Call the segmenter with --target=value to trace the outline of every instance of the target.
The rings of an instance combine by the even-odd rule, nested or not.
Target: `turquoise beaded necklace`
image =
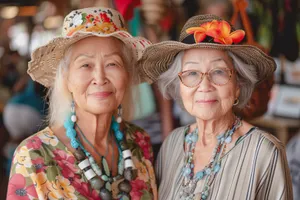
[[[210,161],[210,163],[201,170],[194,174],[194,153],[196,144],[198,140],[198,127],[192,132],[190,134],[186,134],[185,139],[185,144],[187,148],[186,157],[186,163],[183,167],[182,172],[183,177],[182,190],[180,193],[180,199],[189,200],[193,200],[194,196],[194,192],[196,188],[198,181],[206,177],[206,178],[203,190],[201,193],[201,200],[206,200],[209,194],[209,189],[208,180],[216,175],[219,171],[221,167],[221,160],[222,154],[227,145],[232,141],[232,136],[236,129],[241,126],[241,122],[240,118],[236,117],[235,121],[231,128],[224,133],[217,136],[217,144],[213,151]],[[187,127],[186,132],[187,132],[188,128]]]
[[[120,130],[119,124],[115,121],[114,117],[112,118],[111,129],[114,133],[115,138],[118,148],[119,153],[118,170],[118,174],[116,177],[112,177],[105,157],[101,156],[102,171],[98,165],[93,157],[84,147],[77,136],[76,130],[74,128],[76,120],[73,116],[65,120],[64,126],[66,130],[66,134],[70,141],[71,146],[76,149],[75,156],[79,161],[78,167],[83,170],[84,174],[91,184],[93,188],[99,191],[100,196],[102,200],[112,200],[112,192],[111,183],[115,181],[120,180],[124,175],[124,180],[118,185],[120,192],[117,199],[126,200],[131,198],[129,194],[131,190],[130,181],[136,178],[136,170],[132,160],[131,159],[132,155],[126,144],[125,139],[123,134]],[[80,128],[78,127],[81,133]],[[87,157],[85,160],[85,156]]]
[[[101,159],[101,163],[107,163],[106,156],[107,158],[108,152],[108,148],[109,138],[111,138],[111,145],[112,143],[113,145],[113,141],[112,137],[113,138],[111,134],[111,131],[107,138],[107,147],[105,151],[105,154],[103,155],[100,154],[96,149],[90,142],[86,137],[82,130],[81,129],[76,122],[75,125],[79,131],[80,134],[86,143],[90,146],[91,146],[94,151]],[[114,156],[112,156],[111,165],[113,167],[114,160]],[[114,148],[112,148],[112,155],[114,155]],[[120,163],[120,159],[118,163],[119,165]],[[111,174],[105,174],[108,176]],[[102,168],[103,170],[104,166],[102,166]],[[104,167],[106,168],[108,167],[106,166]],[[78,140],[80,141],[79,137]]]

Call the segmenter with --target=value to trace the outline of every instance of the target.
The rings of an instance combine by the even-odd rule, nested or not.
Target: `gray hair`
[[[237,109],[241,109],[245,107],[251,97],[254,88],[257,81],[257,77],[256,73],[255,68],[245,63],[231,52],[227,51],[228,55],[232,59],[234,67],[237,73],[237,83],[240,89],[239,102],[235,107]],[[168,70],[159,76],[158,81],[158,86],[163,96],[168,99],[173,99],[182,106],[183,106],[182,100],[180,94],[180,79],[178,78],[178,74],[182,68],[182,58],[184,54],[184,50],[178,54],[176,56],[173,62],[170,66]]]
[[[70,92],[67,87],[67,77],[71,60],[70,59],[72,51],[72,46],[70,46],[65,52],[64,56],[61,60],[58,65],[56,75],[53,86],[50,88],[46,97],[49,98],[49,110],[47,120],[50,126],[62,126],[65,120],[70,114],[71,110],[72,96]],[[135,61],[131,50],[128,49],[122,41],[122,47],[121,51],[123,60],[129,76],[129,83],[122,101],[122,105],[123,111],[122,118],[129,121],[132,116],[133,112],[132,106],[133,104],[132,100],[134,93],[133,82],[136,80],[133,80],[134,76],[136,73],[134,67],[131,67],[134,65]]]

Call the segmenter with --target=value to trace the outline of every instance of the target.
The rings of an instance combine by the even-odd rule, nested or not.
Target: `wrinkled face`
[[[121,103],[128,84],[128,74],[122,56],[122,42],[112,37],[105,38],[93,37],[89,37],[79,41],[72,46],[69,70],[67,81],[68,89],[73,95],[74,100],[77,106],[87,112],[95,114],[101,114],[113,112]]]
[[[188,87],[180,82],[180,91],[183,103],[187,111],[192,115],[199,119],[206,120],[216,119],[223,116],[229,112],[232,112],[232,108],[234,101],[238,98],[239,94],[239,89],[236,82],[236,76],[234,70],[229,81],[224,85],[217,85],[210,81],[207,75],[204,76],[202,82],[198,85],[194,87]],[[218,77],[220,73],[217,69],[228,69],[226,70],[234,69],[231,58],[224,52],[219,50],[199,49],[192,49],[185,51],[182,60],[182,71],[191,70],[198,70],[199,72],[206,73],[210,71],[215,71]]]

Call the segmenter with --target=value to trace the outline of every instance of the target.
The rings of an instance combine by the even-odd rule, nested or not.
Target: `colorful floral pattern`
[[[18,148],[15,153],[11,170],[11,175],[8,188],[7,199],[10,200],[22,199],[26,200],[47,199],[60,199],[101,200],[96,190],[93,190],[80,169],[78,168],[77,161],[71,152],[58,139],[52,132],[49,127],[23,141]],[[150,142],[150,138],[139,128],[129,123],[125,123],[125,132],[128,145],[133,154],[133,161],[137,169],[137,178],[131,182],[132,190],[130,194],[132,200],[144,199],[143,200],[157,199],[157,192],[154,172],[152,164],[153,157]],[[112,186],[114,198],[117,198],[118,188],[116,182]]]
[[[14,174],[11,178],[9,182],[8,189],[7,199],[10,200],[27,200],[38,197],[35,189],[33,184],[27,183],[25,177],[20,174]]]
[[[199,26],[201,27],[193,27],[186,29],[186,33],[190,34],[194,34],[194,39],[196,43],[200,43],[201,42],[208,36],[212,37],[214,42],[217,43],[223,44],[230,45],[235,42],[235,44],[240,43],[243,39],[246,33],[242,30],[238,30],[231,32],[231,27],[229,23],[224,20],[220,21],[214,20],[213,21],[204,23]]]
[[[118,28],[118,27],[114,22],[111,17],[112,17],[112,13],[100,10],[94,10],[94,13],[76,12],[71,16],[69,21],[70,21],[68,29],[67,36],[72,36],[75,32],[79,31],[83,31],[101,33],[107,34],[115,32],[115,31],[126,30],[123,26]]]

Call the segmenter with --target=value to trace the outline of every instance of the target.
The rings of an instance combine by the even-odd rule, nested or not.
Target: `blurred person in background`
[[[12,89],[14,94],[8,101],[4,108],[3,113],[3,121],[6,128],[9,134],[9,142],[5,146],[3,150],[5,156],[8,160],[7,165],[7,172],[9,172],[10,166],[10,162],[12,158],[13,153],[16,147],[22,140],[31,135],[40,129],[43,125],[43,120],[45,120],[46,104],[43,98],[45,95],[45,88],[41,85],[32,81],[28,75],[25,75],[15,83]]]

